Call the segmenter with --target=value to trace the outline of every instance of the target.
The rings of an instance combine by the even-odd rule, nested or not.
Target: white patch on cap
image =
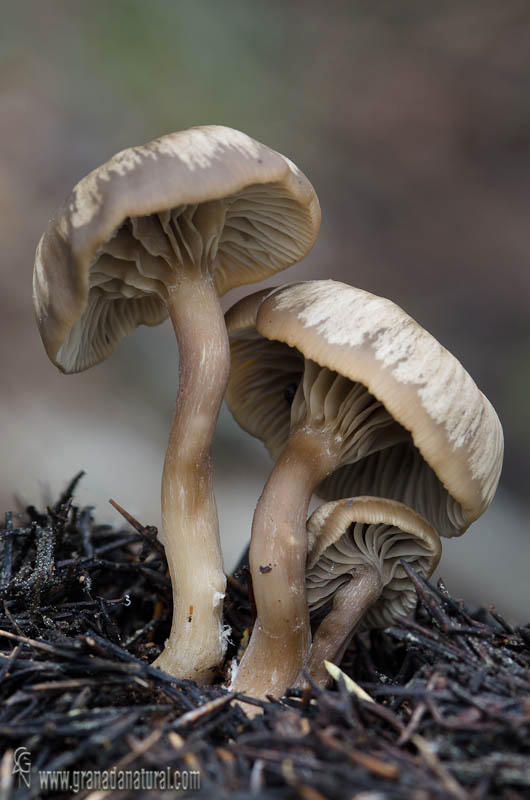
[[[78,228],[90,223],[101,207],[103,197],[98,185],[99,181],[109,181],[114,173],[123,177],[132,171],[143,161],[144,157],[156,158],[156,154],[150,151],[146,146],[125,149],[116,154],[105,164],[90,173],[75,186],[72,193],[72,199],[70,205],[72,227]]]
[[[314,329],[328,344],[358,348],[367,340],[375,359],[401,384],[415,384],[422,406],[431,419],[444,427],[449,441],[455,450],[471,442],[473,451],[469,456],[473,476],[479,478],[484,472],[487,460],[481,442],[484,437],[474,442],[479,427],[483,424],[483,397],[472,379],[457,359],[440,345],[438,341],[392,301],[372,295],[368,292],[333,281],[319,281],[312,284],[298,284],[279,291],[275,300],[275,309],[294,312],[304,327]],[[484,431],[487,440],[499,436],[494,417]]]
[[[256,159],[263,151],[263,146],[242,132],[221,126],[211,126],[203,128],[197,128],[168,135],[145,145],[126,149],[113,156],[108,162],[92,172],[80,181],[74,188],[70,205],[71,223],[75,229],[90,223],[100,209],[103,198],[97,183],[110,180],[113,174],[124,176],[131,172],[147,158],[157,160],[159,155],[171,156],[179,159],[191,171],[210,168],[214,160],[227,151],[232,150],[249,159]]]
[[[34,302],[38,310],[39,319],[42,319],[42,309],[48,307],[49,303],[49,285],[44,262],[42,255],[42,250],[44,239],[43,235],[38,244],[36,252],[33,277],[33,294]]]
[[[78,228],[90,223],[100,208],[102,200],[102,196],[97,184],[100,174],[100,170],[95,170],[88,175],[75,186],[72,193],[72,199],[70,203],[70,217],[71,223],[74,228]]]
[[[259,156],[261,151],[260,146],[257,142],[242,132],[220,126],[213,126],[203,129],[197,128],[181,132],[173,136],[164,137],[157,142],[156,152],[177,157],[192,171],[210,167],[214,159],[219,157],[222,152],[231,149],[248,158],[255,158]]]
[[[287,164],[290,168],[291,172],[297,176],[301,174],[301,172],[299,168],[287,157],[279,153],[278,153]]]
[[[295,310],[297,305],[303,306],[296,316],[303,322],[304,327],[315,328],[320,336],[332,345],[360,346],[367,335],[374,335],[374,319],[380,319],[387,310],[388,301],[358,289],[333,281],[317,281],[312,285],[301,283],[279,292],[275,305],[278,310]]]

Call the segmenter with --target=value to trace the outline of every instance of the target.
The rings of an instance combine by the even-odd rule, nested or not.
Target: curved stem
[[[309,502],[314,488],[330,471],[327,442],[322,436],[314,432],[301,430],[290,437],[283,452],[275,464],[255,510],[249,556],[257,614],[257,618],[248,647],[243,656],[236,675],[233,688],[250,696],[264,697],[268,694],[278,697],[293,683],[305,661],[310,643],[309,617],[305,584],[305,572],[307,552],[306,518]]]
[[[356,569],[351,579],[335,593],[332,608],[320,624],[315,633],[307,664],[308,674],[315,683],[323,688],[327,685],[331,678],[324,665],[324,660],[336,663],[341,659],[355,629],[362,617],[380,595],[382,590],[382,583],[379,571],[371,564]]]
[[[221,555],[217,512],[213,489],[211,459],[211,443],[228,378],[230,361],[227,332],[217,293],[211,275],[184,276],[169,290],[168,307],[179,345],[179,391],[171,429],[162,478],[162,522],[165,547],[173,590],[173,615],[171,631],[164,651],[155,662],[156,666],[181,679],[188,678],[204,683],[212,680],[214,667],[222,661],[226,646],[222,625],[222,605],[226,584]]]

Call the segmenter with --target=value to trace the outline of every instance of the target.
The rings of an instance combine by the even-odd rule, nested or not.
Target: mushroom
[[[307,539],[305,524],[309,501],[314,490],[327,500],[357,495],[379,496],[403,502],[423,516],[437,532],[446,536],[460,535],[491,501],[499,478],[503,448],[502,428],[493,408],[458,361],[406,313],[390,301],[336,281],[314,281],[289,285],[268,293],[258,292],[231,308],[225,316],[231,340],[232,365],[226,402],[239,425],[264,441],[276,462],[254,513],[250,551],[250,565],[258,616],[249,645],[242,659],[234,687],[249,694],[280,694],[295,680],[307,654],[310,637],[305,582]]]
[[[358,497],[329,502],[319,507],[310,517],[307,524],[309,547],[306,582],[310,612],[328,611],[316,629],[307,663],[307,672],[313,681],[323,687],[328,683],[329,675],[324,664],[325,660],[339,663],[350,640],[360,622],[364,628],[385,627],[414,609],[417,600],[414,586],[400,561],[412,564],[420,576],[428,578],[436,568],[441,555],[441,545],[439,535],[421,516],[402,503],[378,497]]]
[[[211,680],[213,668],[222,661],[226,645],[222,622],[222,603],[226,582],[223,570],[211,468],[211,442],[229,371],[229,347],[219,296],[237,285],[259,281],[301,259],[310,249],[318,232],[320,213],[317,197],[309,181],[288,159],[238,131],[219,126],[206,126],[166,135],[147,144],[122,151],[80,181],[49,224],[37,248],[33,280],[35,312],[47,355],[65,374],[83,370],[107,358],[139,324],[156,325],[170,316],[179,347],[179,390],[162,477],[162,529],[173,589],[173,619],[169,641],[155,665],[180,678],[191,678],[203,682]]]

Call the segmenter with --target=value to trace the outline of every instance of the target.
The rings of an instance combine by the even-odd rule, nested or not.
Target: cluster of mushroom
[[[281,695],[307,669],[315,681],[326,683],[322,660],[339,658],[357,625],[384,625],[413,608],[416,599],[401,561],[413,562],[421,575],[429,576],[440,559],[440,536],[459,536],[485,509],[495,493],[502,461],[502,431],[495,411],[457,360],[402,310],[389,301],[335,281],[312,281],[256,292],[231,307],[224,320],[218,297],[235,286],[261,280],[301,260],[315,243],[321,211],[312,185],[290,160],[239,132],[216,125],[172,134],[122,152],[81,180],[50,222],[37,248],[33,286],[38,324],[48,356],[64,372],[82,371],[106,358],[140,324],[155,325],[170,316],[179,347],[179,388],[162,478],[162,529],[173,589],[173,618],[170,636],[156,665],[177,677],[209,682],[224,658],[227,636],[221,619],[225,585],[211,468],[211,443],[223,395],[239,425],[264,442],[276,462],[254,514],[249,556],[258,618],[233,682],[235,689],[252,696]],[[314,492],[329,500],[307,520],[309,502]],[[323,617],[311,642],[309,609]]]
[[[489,506],[499,479],[503,448],[502,430],[495,411],[459,362],[415,321],[393,302],[335,281],[311,281],[257,293],[240,301],[225,315],[231,340],[232,366],[227,393],[228,406],[241,426],[265,443],[276,463],[255,510],[249,560],[258,615],[252,636],[237,673],[234,686],[250,695],[264,691],[276,696],[296,681],[304,664],[313,680],[325,681],[321,662],[339,657],[358,621],[384,625],[413,607],[412,587],[400,561],[414,562],[419,574],[429,576],[440,560],[440,536],[460,535]],[[309,607],[333,606],[310,642]],[[308,505],[313,492],[331,501],[317,510],[306,525]]]

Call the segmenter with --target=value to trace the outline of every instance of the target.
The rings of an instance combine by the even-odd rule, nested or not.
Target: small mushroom
[[[404,561],[412,565],[421,577],[428,578],[437,566],[441,555],[441,545],[439,535],[421,516],[403,504],[382,498],[359,497],[329,502],[319,507],[310,517],[307,524],[309,548],[306,584],[310,612],[328,611],[316,629],[307,663],[307,671],[312,680],[323,688],[330,677],[323,660],[339,663],[356,627],[384,627],[413,610],[417,600],[415,588],[400,562]]]
[[[173,620],[170,637],[156,665],[178,677],[207,681],[222,659],[226,645],[222,624],[222,604],[226,582],[223,570],[211,468],[211,442],[229,371],[229,347],[219,296],[237,285],[258,281],[300,260],[310,250],[318,231],[320,215],[317,197],[309,181],[288,159],[238,131],[218,126],[205,126],[164,136],[147,144],[122,151],[80,181],[49,224],[37,248],[33,281],[35,310],[42,339],[50,360],[66,373],[84,370],[108,357],[139,324],[156,325],[170,316],[179,346],[179,390],[162,477],[162,525],[174,596]]]
[[[226,403],[240,426],[264,441],[276,462],[258,503],[252,526],[250,564],[258,616],[254,631],[236,677],[235,688],[248,693],[280,695],[295,679],[307,655],[310,637],[305,584],[307,541],[305,524],[309,501],[314,490],[327,500],[356,495],[380,496],[403,502],[423,516],[434,529],[446,536],[459,535],[485,510],[492,498],[500,475],[503,447],[502,429],[494,409],[459,362],[405,312],[390,301],[335,281],[310,281],[250,295],[225,314],[231,341],[232,364]]]

